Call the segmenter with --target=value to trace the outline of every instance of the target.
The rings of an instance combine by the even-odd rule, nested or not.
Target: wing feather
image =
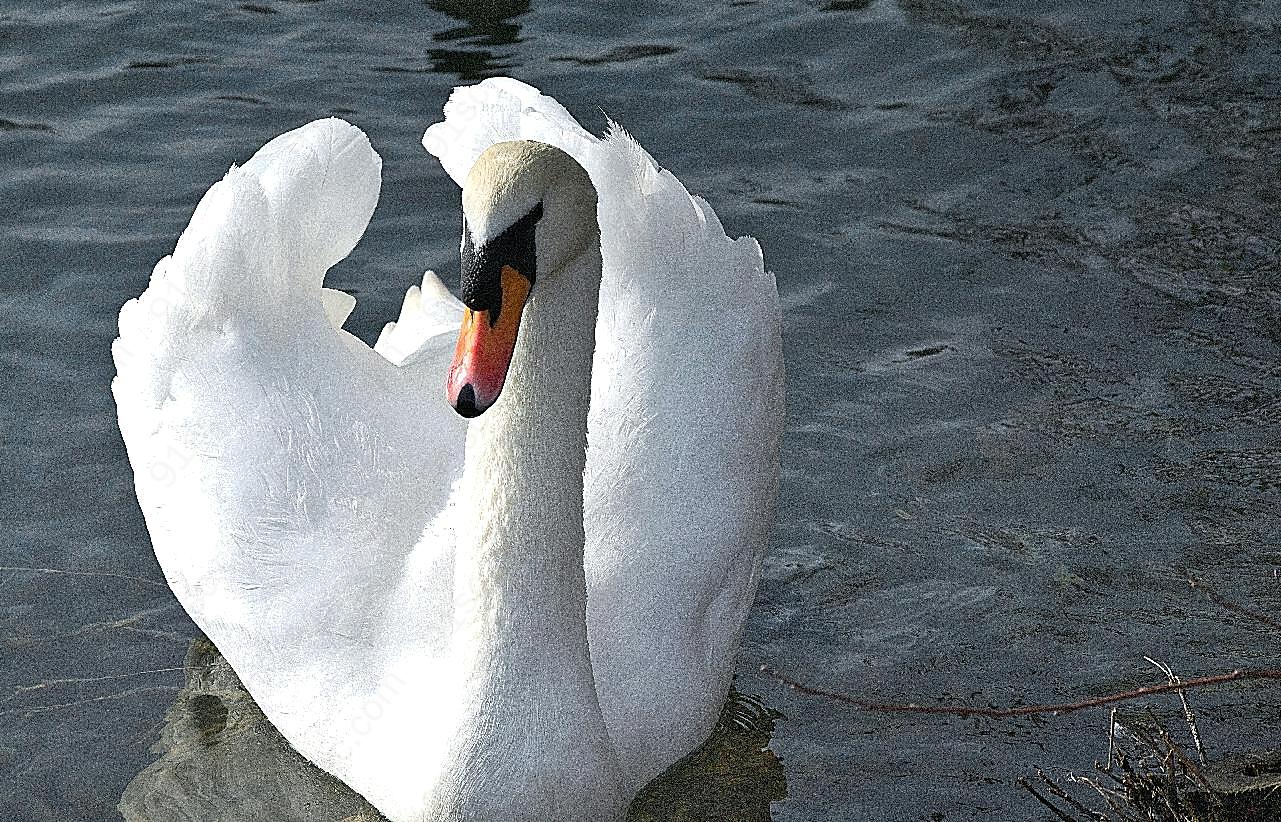
[[[429,708],[434,662],[443,654],[452,614],[452,532],[441,524],[462,460],[463,427],[438,392],[423,394],[417,379],[338,328],[351,303],[322,291],[324,271],[351,251],[370,219],[380,186],[380,161],[361,131],[336,119],[307,125],[270,142],[243,167],[233,169],[204,196],[172,254],[157,265],[145,293],[122,308],[113,388],[139,498],[161,566],[175,593],[199,626],[213,637],[268,716],[299,751],[386,809],[422,807],[416,768],[430,767],[432,741],[442,738]],[[411,681],[425,692],[403,699],[384,698]],[[439,355],[421,340],[415,347],[420,360]]]

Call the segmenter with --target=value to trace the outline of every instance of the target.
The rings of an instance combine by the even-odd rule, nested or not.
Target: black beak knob
[[[457,413],[466,418],[473,418],[479,416],[483,409],[478,408],[476,404],[475,392],[472,385],[468,383],[461,389],[455,402],[454,407]]]

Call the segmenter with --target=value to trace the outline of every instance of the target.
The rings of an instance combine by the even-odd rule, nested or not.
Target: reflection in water
[[[706,743],[687,757],[670,768],[642,790],[633,803],[627,822],[771,822],[771,802],[786,798],[785,774],[781,762],[768,747],[774,722],[781,714],[748,697],[732,691],[719,723]]]
[[[385,819],[363,798],[297,754],[266,719],[212,643],[202,638],[191,643],[186,662],[187,683],[166,715],[166,724],[154,751],[163,755],[128,785],[119,805],[126,822],[262,822],[381,822]],[[785,782],[781,763],[767,747],[777,713],[750,698],[733,694],[712,737],[698,750],[659,777],[639,794],[628,816],[629,822],[770,822],[770,803],[785,798]]]
[[[437,47],[428,50],[433,72],[454,74],[464,81],[474,81],[508,72],[514,65],[508,61],[511,55],[489,49],[520,43],[520,28],[513,20],[529,11],[529,0],[496,0],[492,2],[476,2],[472,0],[428,0],[427,6],[464,24],[435,34],[431,38],[436,43],[450,43],[451,47]]]

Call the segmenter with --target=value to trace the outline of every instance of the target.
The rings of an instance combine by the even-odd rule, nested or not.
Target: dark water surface
[[[999,704],[1066,701],[1163,680],[1142,656],[1164,660],[1184,677],[1277,662],[1279,640],[1187,588],[1187,568],[1229,597],[1273,614],[1281,603],[1281,279],[1281,14],[1274,3],[877,0],[706,4],[433,2],[376,11],[342,3],[5,3],[0,11],[0,489],[0,819],[108,821],[128,781],[149,765],[195,629],[164,585],[148,544],[108,391],[116,313],[173,244],[204,189],[274,134],[333,113],[365,128],[384,160],[384,195],[363,243],[327,280],[360,298],[348,328],[370,341],[426,267],[457,271],[457,190],[418,143],[453,85],[507,72],[541,87],[598,130],[607,112],[716,209],[731,232],[757,235],[784,296],[790,404],[778,529],[744,642],[738,686],[784,711],[770,745],[785,764],[788,798],[773,805],[774,820],[1028,820],[1046,815],[1015,783],[1039,766],[1053,773],[1086,769],[1106,750],[1106,712],[1013,722],[870,714],[784,691],[755,672],[767,661],[808,682],[878,700]],[[1237,686],[1193,696],[1211,753],[1276,744],[1281,697],[1266,687]]]

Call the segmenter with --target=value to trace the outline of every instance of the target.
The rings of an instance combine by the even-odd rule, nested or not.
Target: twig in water
[[[1201,765],[1206,765],[1208,761],[1201,741],[1195,717],[1184,692],[1179,690],[1178,695],[1184,712],[1185,720],[1188,724],[1191,736]],[[1180,678],[1176,676],[1168,665],[1157,661],[1144,655],[1144,659],[1167,675],[1168,681],[1173,684],[1180,684]]]
[[[164,588],[168,587],[167,583],[150,579],[120,573],[100,571],[79,571],[37,567],[0,565],[0,571],[23,572],[56,575],[117,578]]]
[[[1038,767],[1036,771],[1037,776],[1053,796],[1069,806],[1073,810],[1085,814],[1086,818],[1098,822],[1110,822],[1107,816],[1087,807],[1067,793],[1064,789],[1057,784]],[[1030,790],[1032,789],[1026,784],[1026,779],[1019,780]],[[1056,813],[1065,813],[1056,807]]]
[[[1097,768],[1116,785],[1120,787],[1120,791],[1113,787],[1106,787],[1094,778],[1069,773],[1066,778],[1070,783],[1083,785],[1097,794],[1105,802],[1109,809],[1120,822],[1145,822],[1133,814],[1124,799],[1124,786],[1110,769],[1104,770],[1100,764],[1096,763]]]
[[[1115,707],[1111,709],[1109,716],[1108,741],[1108,748],[1106,760],[1110,767],[1113,760],[1115,749],[1116,709]]]
[[[148,686],[106,695],[99,696],[73,701],[19,708],[0,710],[0,717],[14,715],[20,715],[26,718],[42,713],[91,704],[122,699],[141,694],[166,691],[177,692],[182,690],[175,686]]]
[[[1247,617],[1255,621],[1277,630],[1281,630],[1281,623],[1267,615],[1227,599],[1195,576],[1189,573],[1186,580],[1194,590],[1199,590],[1206,594],[1207,598],[1216,605]]]
[[[25,694],[48,689],[64,685],[79,685],[119,680],[154,674],[176,672],[182,672],[186,669],[179,667],[169,667],[148,670],[136,671],[124,674],[99,676],[95,677],[84,677],[53,679],[29,685],[19,685],[13,687],[13,694],[0,704],[10,702]]]
[[[1024,777],[1020,777],[1019,784],[1041,804],[1055,814],[1058,818],[1064,822],[1079,822],[1075,818],[1067,814],[1046,798]]]
[[[1268,679],[1281,681],[1281,669],[1237,669],[1227,673],[1190,679],[1177,683],[1142,687],[1123,692],[1110,694],[1073,703],[1022,706],[1014,708],[988,708],[951,705],[922,705],[914,703],[885,703],[875,702],[804,684],[781,673],[767,664],[760,667],[761,673],[801,693],[828,698],[866,711],[878,713],[910,713],[1002,719],[1045,714],[1065,714],[1153,695],[1215,686],[1240,681]]]
[[[1193,762],[1173,740],[1163,725],[1162,726],[1149,711],[1149,719],[1166,748],[1166,755],[1163,759],[1168,778],[1173,781],[1177,775],[1174,768],[1176,760],[1183,765],[1185,772],[1211,796],[1215,796],[1215,789],[1195,762]],[[1154,751],[1161,750],[1153,735],[1138,727],[1131,727],[1131,731],[1138,740]]]

